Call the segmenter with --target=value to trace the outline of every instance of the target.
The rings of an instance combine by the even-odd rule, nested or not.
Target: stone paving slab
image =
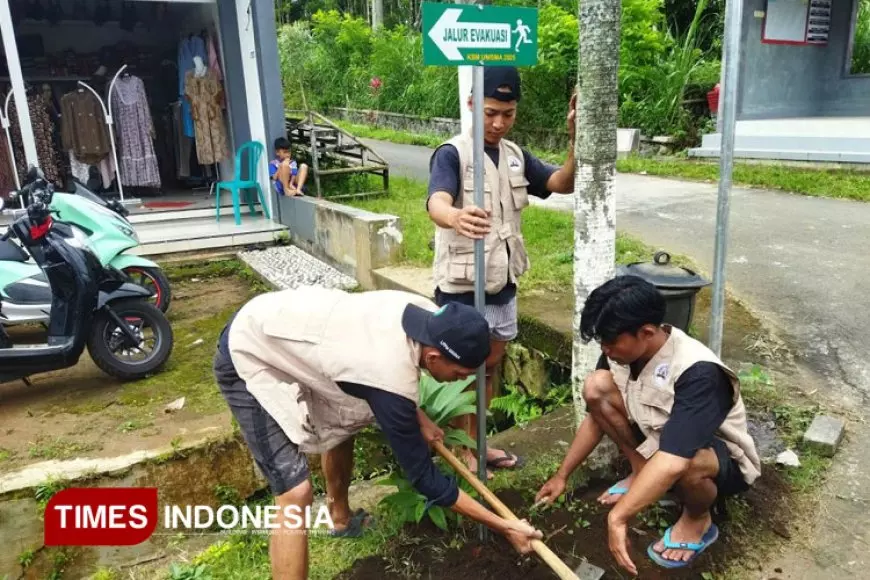
[[[349,290],[355,289],[359,285],[355,279],[342,273],[331,266],[307,253],[295,246],[278,246],[262,250],[240,252],[238,257],[275,287],[282,290],[287,289],[293,289],[303,286],[316,286]]]

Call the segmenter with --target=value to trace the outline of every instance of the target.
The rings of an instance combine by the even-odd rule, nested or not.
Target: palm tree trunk
[[[601,351],[596,343],[584,344],[580,339],[580,316],[586,298],[592,290],[613,276],[615,265],[615,204],[613,181],[615,172],[621,0],[579,0],[579,35],[577,121],[575,152],[577,163],[575,177],[574,216],[574,285],[575,297],[572,378],[574,401],[578,425],[586,413],[582,393],[584,378],[595,366]]]

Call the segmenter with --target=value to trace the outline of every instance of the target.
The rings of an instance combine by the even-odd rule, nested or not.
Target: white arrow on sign
[[[511,49],[511,28],[510,24],[494,23],[479,23],[459,22],[459,18],[464,10],[451,8],[444,11],[430,31],[429,36],[446,58],[450,60],[460,61],[464,59],[458,49],[463,48],[490,49]]]

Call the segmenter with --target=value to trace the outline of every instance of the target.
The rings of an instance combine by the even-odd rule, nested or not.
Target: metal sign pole
[[[483,103],[484,66],[474,66],[472,76],[473,119],[473,170],[474,202],[477,207],[484,208],[484,136]],[[479,368],[476,376],[477,386],[477,438],[478,476],[481,481],[486,481],[486,369],[484,364]],[[474,241],[474,257],[475,279],[474,285],[475,307],[482,315],[484,313],[485,295],[485,251],[483,238]],[[479,524],[480,541],[486,541],[488,529],[485,525]]]
[[[742,16],[742,1],[730,0],[726,4],[726,14],[723,56],[723,100],[720,105],[722,112],[721,121],[720,176],[719,180],[714,264],[709,347],[717,356],[721,354],[724,322],[725,294],[725,268],[728,239],[728,226],[730,207],[730,194],[732,182],[733,157],[735,141],[739,56]]]

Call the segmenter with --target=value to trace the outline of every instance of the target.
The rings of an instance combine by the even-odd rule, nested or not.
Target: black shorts
[[[715,480],[719,498],[731,496],[747,491],[750,487],[745,481],[743,477],[738,464],[731,456],[724,442],[718,438],[714,438],[712,443],[709,448],[715,452],[719,463],[719,470]],[[631,422],[631,427],[633,434],[640,445],[646,438],[636,423]]]
[[[749,486],[744,479],[738,464],[731,456],[724,442],[718,438],[714,438],[713,443],[711,447],[717,456],[719,464],[719,471],[716,477],[715,481],[718,491],[719,498],[735,495],[747,491]]]
[[[248,391],[245,383],[238,375],[229,357],[218,349],[213,366],[217,383],[235,418],[242,434],[258,467],[268,482],[273,495],[278,496],[294,488],[309,478],[309,469],[306,455],[298,450],[298,446],[291,441],[277,423]]]

